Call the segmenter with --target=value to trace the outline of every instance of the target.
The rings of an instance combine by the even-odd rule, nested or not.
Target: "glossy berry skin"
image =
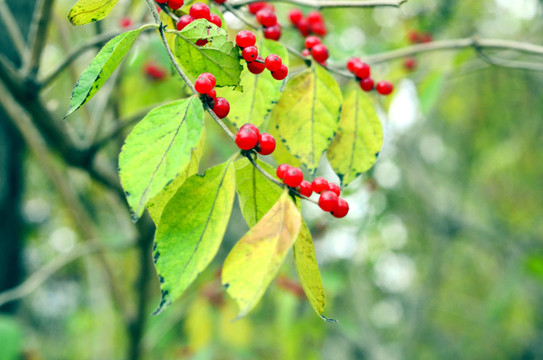
[[[198,78],[203,77],[201,78],[206,78],[210,80],[212,84],[212,88],[214,88],[216,84],[216,80],[214,75],[211,73],[207,73],[209,72],[200,74]]]
[[[155,0],[157,3],[161,4],[165,4],[169,1],[165,0]]]
[[[255,74],[259,74],[263,72],[266,67],[265,66],[264,59],[260,56],[258,56],[257,60],[247,64],[248,69],[251,73]]]
[[[278,23],[274,25],[264,29],[264,37],[267,39],[275,40],[276,41],[280,39],[281,35],[281,27]]]
[[[290,167],[285,173],[283,180],[283,181],[287,186],[295,188],[296,187],[300,185],[303,180],[303,172],[299,169],[295,167]]]
[[[276,171],[276,174],[279,179],[284,179],[284,177],[288,169],[289,169],[292,167],[288,164],[284,163],[279,165]]]
[[[305,57],[309,56],[311,55],[311,51],[308,49],[304,49],[303,51],[302,49],[301,55]]]
[[[338,206],[338,196],[332,191],[325,191],[321,193],[321,194],[318,201],[319,206],[323,211],[330,212],[335,211]]]
[[[327,29],[324,23],[323,22],[319,22],[319,23],[310,24],[310,30],[317,35],[321,36],[325,36],[327,33]]]
[[[329,55],[328,50],[326,46],[322,44],[317,44],[311,49],[311,53],[314,59],[318,62],[323,62],[327,60]]]
[[[177,30],[180,31],[186,27],[189,24],[195,20],[192,16],[188,15],[184,15],[180,17],[176,25]]]
[[[332,215],[337,218],[342,218],[346,216],[349,210],[349,206],[347,202],[344,199],[340,198],[338,200],[338,205],[336,209],[331,212]]]
[[[354,74],[357,64],[361,63],[361,61],[359,58],[353,57],[354,58],[350,58],[347,63],[347,67],[348,71],[349,71]]]
[[[388,95],[393,92],[394,87],[392,83],[388,81],[381,81],[377,83],[376,88],[377,92],[382,95]]]
[[[302,36],[306,37],[309,35],[310,31],[310,25],[307,19],[303,18],[301,19],[300,19],[296,25],[296,26],[302,35]]]
[[[215,98],[215,103],[212,109],[213,112],[221,119],[225,118],[228,114],[230,110],[230,106],[228,101],[224,98],[220,97]]]
[[[321,192],[329,190],[329,184],[327,180],[321,177],[318,177],[314,179],[311,185],[312,185],[312,189],[315,193],[319,193],[320,194]]]
[[[250,13],[254,15],[255,14],[260,10],[266,7],[268,3],[264,2],[256,2],[248,5],[248,9]]]
[[[336,195],[340,196],[341,190],[341,189],[337,184],[330,182],[329,183],[329,190],[334,192]]]
[[[276,144],[276,142],[273,136],[267,133],[260,133],[257,148],[258,153],[259,153],[263,155],[267,155],[271,154],[275,150]]]
[[[281,66],[279,70],[271,72],[273,78],[277,80],[282,80],[286,78],[288,74],[288,69],[286,65],[285,64],[281,64]]]
[[[236,36],[236,42],[237,46],[238,46],[243,49],[243,48],[251,46],[254,46],[256,42],[256,38],[254,34],[250,31],[246,30],[241,30]]]
[[[265,60],[265,68],[272,72],[278,70],[281,68],[282,62],[281,58],[277,55],[276,54],[272,54],[268,56],[267,56]]]
[[[200,46],[202,46],[206,45],[208,41],[206,40],[208,39],[200,39],[196,41],[195,45]]]
[[[267,8],[266,8],[259,10],[256,14],[256,18],[259,23],[265,27],[269,27],[275,25],[277,22],[276,14],[271,10]]]
[[[303,180],[299,187],[300,189],[299,191],[301,195],[303,195],[307,197],[309,197],[311,196],[313,191],[312,188],[311,183],[305,180]]]
[[[305,40],[305,46],[307,49],[311,49],[316,45],[321,44],[321,40],[319,37],[311,35],[312,36],[308,36]]]
[[[257,139],[260,135],[259,129],[253,124],[249,123],[242,125],[240,129],[248,129],[254,132],[257,136]]]
[[[167,3],[167,4],[171,9],[175,10],[180,8],[184,5],[184,1],[182,0],[168,0]]]
[[[242,51],[242,56],[245,61],[249,63],[252,62],[258,58],[258,50],[256,46],[251,46],[244,48]]]
[[[216,91],[213,89],[207,94],[210,98],[214,99],[218,98],[217,97]]]
[[[243,129],[240,129],[240,130],[236,135],[235,141],[239,148],[243,150],[250,150],[254,148],[257,144],[258,142],[258,136],[251,130],[247,128]]]
[[[218,27],[220,28],[222,25],[222,21],[220,17],[216,14],[212,13],[210,13],[210,17],[209,21],[214,24]]]
[[[369,65],[363,62],[360,62],[355,65],[354,72],[353,72],[356,77],[360,79],[364,79],[370,77],[370,73],[371,73]]]
[[[307,19],[310,24],[320,23],[324,21],[323,20],[321,13],[317,11],[310,11],[307,16]]]
[[[374,80],[371,78],[360,79],[360,85],[361,89],[367,92],[373,90],[374,86]]]
[[[218,4],[222,4],[226,2],[226,0],[213,0]]]
[[[196,91],[200,94],[207,94],[212,90],[214,86],[212,81],[207,77],[206,76],[202,77],[201,74],[196,81],[194,85]]]
[[[201,3],[196,3],[191,6],[189,10],[189,14],[195,19],[205,19],[210,20],[210,10],[208,5]]]
[[[297,25],[299,21],[303,18],[303,14],[301,10],[296,8],[297,9],[292,9],[288,14],[289,19],[290,21],[293,25]]]

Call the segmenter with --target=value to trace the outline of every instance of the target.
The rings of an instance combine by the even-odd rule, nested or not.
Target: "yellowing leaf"
[[[347,185],[372,166],[376,161],[383,142],[383,135],[382,126],[374,107],[366,93],[352,86],[344,102],[338,131],[327,153],[328,159],[332,167],[340,179],[343,185]]]
[[[209,264],[216,254],[221,243],[229,220],[233,204],[235,192],[235,175],[231,160],[225,163],[209,169],[204,176],[194,175],[185,182],[167,204],[163,212],[156,231],[154,255],[155,264],[161,284],[162,299],[155,314],[159,313],[181,295],[186,289]]]
[[[118,0],[78,0],[69,12],[68,17],[69,21],[74,25],[82,25],[94,22],[102,19],[106,17],[116,4]]]
[[[213,335],[214,322],[213,315],[213,310],[207,299],[200,297],[197,297],[188,310],[186,318],[183,325],[188,343],[189,348],[194,352],[196,352],[202,349],[211,342]]]
[[[240,309],[238,318],[246,315],[258,302],[277,273],[289,250],[299,233],[301,222],[301,216],[298,209],[290,197],[286,188],[279,200],[248,233],[243,236],[233,248],[225,260],[222,273],[222,282],[228,293],[237,303]]]

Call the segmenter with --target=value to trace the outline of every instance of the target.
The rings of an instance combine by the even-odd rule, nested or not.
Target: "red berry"
[[[257,139],[260,135],[259,129],[255,126],[256,125],[249,123],[245,123],[247,124],[242,125],[240,129],[249,129],[254,132],[257,136]]]
[[[422,43],[427,43],[433,41],[433,38],[431,34],[430,33],[426,33],[421,36],[420,41]]]
[[[330,212],[335,211],[338,206],[338,197],[335,192],[329,191],[326,191],[322,192],[319,198],[318,203],[320,208],[325,211]]]
[[[212,13],[210,13],[210,17],[209,21],[214,24],[218,27],[220,28],[222,25],[222,21],[220,17],[216,14]]]
[[[255,14],[260,10],[266,7],[268,3],[264,2],[256,2],[248,5],[248,9],[250,13],[254,15]]]
[[[301,19],[303,18],[303,14],[301,10],[296,8],[290,11],[288,15],[289,17],[289,19],[293,25],[297,25],[300,20]]]
[[[265,66],[264,59],[260,56],[258,56],[257,60],[247,64],[248,69],[251,73],[255,74],[259,74],[263,72],[265,68]]]
[[[156,2],[162,4],[166,4],[167,2],[167,0],[155,0]]]
[[[323,20],[321,13],[317,11],[310,11],[307,16],[307,19],[310,24],[320,23],[324,21]]]
[[[226,0],[213,0],[218,4],[222,4],[226,2]]]
[[[206,39],[200,39],[196,41],[195,45],[199,46],[203,46],[207,44],[208,42],[208,40]]]
[[[215,98],[215,103],[212,109],[213,112],[221,119],[225,118],[228,114],[230,110],[230,106],[228,101],[224,98],[220,97]]]
[[[167,4],[171,9],[176,10],[182,7],[184,3],[184,1],[182,0],[168,0],[167,3]]]
[[[329,182],[329,190],[334,192],[335,193],[339,196],[341,192],[341,188],[336,184],[331,182]]]
[[[256,38],[254,34],[250,31],[246,30],[241,30],[236,36],[236,43],[240,48],[244,48],[250,46],[254,46],[256,42]]]
[[[411,57],[404,59],[404,66],[408,71],[412,71],[416,66],[416,62],[415,58]]]
[[[292,167],[288,164],[284,163],[279,165],[276,171],[276,174],[279,179],[283,179],[285,175],[287,170],[291,168]]]
[[[275,25],[271,26],[264,29],[264,37],[268,39],[274,40],[276,41],[280,39],[281,35],[281,27],[278,23]]]
[[[210,11],[209,6],[203,3],[196,3],[191,6],[189,10],[189,14],[195,19],[205,19],[210,20]]]
[[[128,17],[124,17],[120,19],[119,23],[122,28],[129,28],[133,25],[132,20]]]
[[[308,49],[304,49],[303,51],[302,49],[301,55],[305,57],[309,56],[311,53],[312,52]]]
[[[197,79],[194,85],[196,91],[201,94],[207,94],[212,90],[214,86],[213,83],[210,78],[209,78],[205,76],[203,77],[200,75]]]
[[[310,30],[317,35],[321,36],[325,36],[327,33],[327,29],[324,23],[322,22],[318,22],[320,23],[316,23],[310,24]]]
[[[300,185],[303,180],[303,172],[299,169],[295,167],[291,167],[285,172],[284,176],[283,181],[287,186],[295,188],[296,187]]]
[[[277,55],[276,54],[272,54],[268,56],[267,56],[265,60],[265,67],[271,72],[279,70],[281,68],[282,62],[281,58]]]
[[[338,204],[336,209],[331,212],[334,217],[339,218],[346,216],[349,210],[349,207],[348,202],[341,198],[338,198]]]
[[[305,180],[304,179],[300,185],[300,191],[299,189],[300,194],[306,196],[306,197],[310,197],[312,194],[312,188],[311,183]]]
[[[217,97],[216,91],[213,89],[207,94],[210,98],[214,99],[218,98]]]
[[[328,53],[328,49],[325,45],[321,44],[317,44],[311,49],[311,53],[314,59],[318,62],[323,62],[327,60],[329,55]]]
[[[307,49],[311,49],[314,46],[318,44],[321,44],[321,40],[319,37],[315,36],[308,36],[305,40],[305,46]]]
[[[258,142],[258,136],[253,131],[248,128],[244,128],[246,129],[240,129],[240,131],[236,134],[236,138],[235,141],[239,148],[243,150],[250,150],[254,148],[257,144]]]
[[[285,64],[281,64],[281,66],[279,70],[271,72],[273,78],[277,80],[281,80],[285,79],[288,74],[288,69],[286,65]]]
[[[272,153],[275,149],[276,145],[276,142],[273,136],[267,133],[261,133],[259,136],[258,144],[257,146],[257,150],[260,154],[264,155],[268,155]]]
[[[216,80],[214,75],[211,73],[205,72],[207,73],[204,73],[200,74],[198,78],[206,78],[210,80],[212,84],[212,88],[214,88],[216,84]]]
[[[367,92],[373,90],[374,86],[374,81],[373,79],[368,77],[369,78],[361,79],[360,82],[360,86],[362,89],[363,90]]]
[[[301,18],[296,25],[302,36],[306,37],[309,35],[310,31],[310,25],[306,18]]]
[[[179,31],[183,30],[186,26],[195,20],[192,16],[188,15],[184,15],[180,17],[176,25],[177,30]]]
[[[347,63],[347,68],[350,72],[354,74],[355,70],[356,70],[357,64],[361,63],[361,61],[359,58],[353,57],[349,59]]]
[[[376,88],[377,92],[382,95],[388,95],[393,92],[394,87],[392,83],[388,81],[381,81],[377,83]]]
[[[321,193],[321,192],[329,190],[329,184],[327,180],[321,177],[318,177],[314,179],[312,183],[312,190],[316,193]]]
[[[153,62],[149,62],[145,64],[144,69],[145,73],[150,79],[155,80],[161,80],[165,78],[167,74],[166,70],[160,66],[153,63]]]
[[[420,42],[420,40],[422,36],[418,31],[414,30],[410,30],[408,33],[407,38],[408,36],[408,41],[413,44]]]
[[[363,62],[359,62],[354,65],[354,74],[357,78],[364,79],[370,77],[371,70],[369,65]]]
[[[249,63],[252,62],[258,58],[258,50],[256,46],[251,46],[244,48],[242,51],[242,56],[245,61]]]
[[[259,23],[265,27],[269,27],[275,25],[277,22],[276,14],[271,10],[267,8],[266,8],[259,10],[256,14],[256,18]]]

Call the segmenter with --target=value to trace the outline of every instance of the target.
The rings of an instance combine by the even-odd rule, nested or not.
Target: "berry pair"
[[[268,39],[275,40],[279,40],[281,36],[281,25],[277,22],[277,18],[274,6],[265,2],[256,2],[248,5],[248,9],[250,13],[256,16],[256,20],[264,27],[264,37]]]
[[[248,70],[254,74],[258,74],[263,73],[264,69],[268,69],[276,80],[284,80],[288,74],[288,69],[286,65],[282,63],[282,59],[276,54],[272,54],[264,58],[258,54],[258,48],[255,46],[256,42],[256,36],[251,31],[243,30],[236,35],[236,45],[242,49],[242,57],[247,63]]]
[[[221,119],[225,118],[228,114],[230,110],[230,106],[227,100],[221,97],[217,97],[216,92],[214,88],[216,84],[216,80],[213,74],[209,73],[201,73],[198,77],[194,85],[196,91],[200,94],[203,101],[209,104],[215,114]]]
[[[302,56],[307,56],[312,55],[315,61],[319,63],[324,66],[326,66],[326,61],[329,56],[328,49],[325,45],[321,43],[321,39],[316,36],[311,35],[306,37],[305,42],[305,48],[302,52]]]
[[[392,83],[388,81],[379,81],[376,86],[374,80],[370,77],[371,73],[371,69],[370,66],[359,59],[359,58],[354,57],[349,59],[347,63],[347,69],[352,73],[353,73],[359,82],[361,89],[367,92],[372,90],[375,88],[379,94],[384,95],[388,95],[393,92],[394,87]]]
[[[212,23],[218,27],[222,27],[222,22],[220,17],[213,13],[211,13],[208,5],[201,3],[195,3],[190,7],[188,15],[184,15],[180,17],[176,25],[177,30],[180,31],[184,29],[187,25],[198,19],[205,19]],[[205,41],[204,44],[208,42],[203,39],[197,41],[197,46],[199,42]]]
[[[328,33],[325,25],[324,20],[320,12],[316,11],[310,11],[305,19],[301,9],[295,8],[289,12],[288,16],[290,21],[300,32],[302,36],[306,37],[312,33],[320,36],[324,36]]]
[[[433,41],[433,38],[431,33],[427,32],[424,33],[419,31],[415,29],[413,29],[408,32],[407,37],[408,41],[412,44],[423,43],[427,43]]]
[[[249,123],[242,126],[236,135],[235,141],[239,148],[247,151],[255,149],[259,153],[263,155],[267,155],[271,154],[275,150],[276,144],[275,140],[273,136],[267,133],[260,133],[259,129],[254,125]]]
[[[161,4],[165,4],[173,10],[176,10],[180,8],[184,5],[184,0],[154,0],[158,3]]]

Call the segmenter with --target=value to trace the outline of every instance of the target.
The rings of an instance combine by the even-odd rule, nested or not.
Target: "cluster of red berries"
[[[433,39],[432,34],[428,32],[424,33],[414,29],[413,29],[408,32],[407,37],[408,41],[412,44],[423,43],[427,43],[432,41]]]
[[[280,39],[282,30],[281,25],[277,22],[277,18],[274,6],[266,2],[256,2],[248,5],[248,9],[251,14],[255,15],[256,19],[264,28],[264,37],[276,41]]]
[[[205,19],[212,23],[218,27],[222,27],[222,22],[219,16],[215,14],[210,12],[210,9],[208,5],[201,3],[196,3],[191,6],[189,10],[189,14],[181,16],[177,22],[176,27],[179,32],[195,20],[200,19]],[[202,46],[206,44],[208,40],[201,39],[196,42],[197,45]]]
[[[302,52],[302,56],[306,57],[310,55],[314,58],[314,60],[321,64],[321,65],[326,66],[326,61],[329,56],[328,49],[325,45],[321,43],[321,39],[316,36],[311,35],[306,37],[305,42],[305,48]]]
[[[167,73],[166,69],[152,61],[149,61],[144,64],[143,69],[144,72],[148,79],[154,81],[160,81],[166,78],[167,74]]]
[[[324,23],[324,20],[320,12],[316,11],[310,11],[305,19],[301,10],[297,8],[290,10],[288,16],[290,21],[300,32],[302,36],[306,37],[311,34],[315,34],[319,36],[325,36],[327,33],[327,29]]]
[[[236,135],[235,140],[236,143],[240,149],[248,151],[255,149],[259,153],[263,155],[268,155],[274,152],[276,146],[276,142],[274,138],[271,134],[265,133],[260,133],[259,129],[253,124],[247,123],[241,127]]]
[[[375,88],[379,94],[384,95],[388,95],[393,92],[394,87],[392,83],[388,81],[379,81],[375,86],[374,80],[370,77],[371,73],[371,69],[369,65],[358,58],[354,57],[349,59],[347,63],[347,69],[352,73],[353,73],[359,82],[361,89],[368,92]]]
[[[277,80],[284,80],[288,74],[288,68],[282,61],[281,57],[275,54],[270,54],[265,59],[258,54],[258,48],[255,46],[256,42],[256,36],[251,31],[243,30],[236,35],[236,45],[242,49],[242,57],[247,63],[248,70],[254,74],[261,74],[267,68],[271,73],[273,78]]]
[[[309,182],[303,179],[303,172],[298,168],[285,164],[280,164],[276,171],[277,177],[281,179],[283,183],[299,192],[302,196],[310,197],[313,192],[320,194],[318,202],[320,208],[326,212],[330,212],[334,217],[341,218],[347,215],[349,208],[348,202],[339,197],[341,190],[337,184],[329,182],[325,179],[321,177],[315,178],[312,183]]]
[[[209,73],[201,73],[198,77],[194,85],[195,89],[198,93],[202,95],[202,100],[206,102],[211,107],[213,112],[221,119],[225,118],[228,114],[230,110],[230,105],[228,101],[224,98],[218,97],[214,88],[216,84],[216,80],[213,74]]]
[[[184,0],[155,0],[157,3],[162,4],[167,4],[167,6],[174,10],[176,10],[180,8],[184,5]]]

